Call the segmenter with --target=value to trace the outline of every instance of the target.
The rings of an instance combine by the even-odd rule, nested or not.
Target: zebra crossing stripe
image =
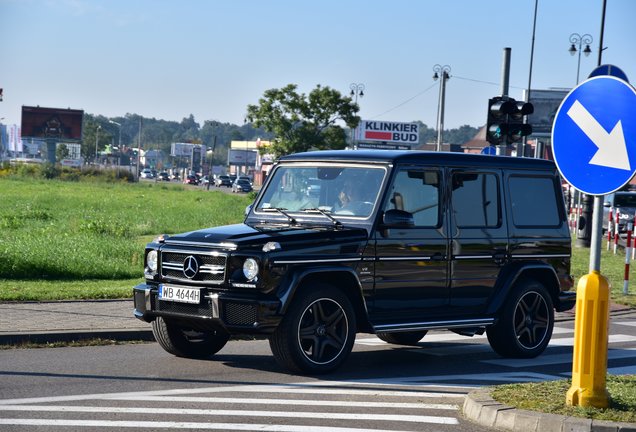
[[[555,364],[568,363],[572,363],[572,353],[564,353],[566,354],[548,355],[544,355],[531,359],[504,359],[482,360],[483,363],[486,363],[514,368],[549,365]],[[632,358],[636,356],[636,348],[628,348],[624,349],[608,349],[608,360],[627,358]]]
[[[8,418],[10,419],[0,419],[0,425],[35,426],[58,427],[98,427],[121,428],[146,428],[151,430],[162,429],[178,430],[177,429],[240,431],[283,432],[386,432],[382,429],[369,429],[334,427],[326,427],[302,425],[241,424],[233,423],[206,423],[184,422],[150,421],[119,421],[97,420],[76,420],[42,419]],[[401,432],[392,430],[391,432]]]
[[[181,402],[215,404],[234,404],[257,405],[290,405],[301,406],[346,407],[380,408],[403,409],[425,409],[448,410],[457,410],[459,405],[451,404],[406,403],[379,402],[363,401],[344,401],[281,399],[260,398],[262,399],[243,398],[192,397],[176,396],[125,396],[108,398],[109,400],[132,401],[159,402]]]
[[[262,411],[240,410],[197,409],[179,408],[128,407],[73,406],[46,405],[1,405],[0,411],[54,412],[78,413],[139,414],[174,415],[242,417],[255,417],[299,419],[323,419],[326,415],[329,419],[336,420],[392,421],[419,423],[450,424],[458,424],[458,420],[453,417],[397,414],[390,414],[319,412]]]

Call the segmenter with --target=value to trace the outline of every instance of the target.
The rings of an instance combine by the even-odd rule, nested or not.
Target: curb
[[[90,330],[68,331],[29,333],[8,333],[4,334],[0,333],[0,345],[17,345],[30,343],[43,344],[61,342],[75,342],[84,340],[99,339],[121,341],[155,341],[152,331],[148,329],[140,329],[120,330],[122,329],[110,330],[105,329],[103,330]]]
[[[466,418],[485,427],[518,432],[636,432],[636,423],[622,423],[596,420],[543,413],[517,409],[497,402],[490,396],[490,389],[486,388],[472,391],[466,396],[463,406],[463,413]]]

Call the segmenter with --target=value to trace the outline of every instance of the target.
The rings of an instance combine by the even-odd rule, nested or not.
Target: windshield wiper
[[[336,228],[342,228],[343,226],[342,222],[341,222],[332,216],[326,211],[320,208],[304,208],[300,211],[307,212],[314,212],[319,213],[331,220]]]
[[[264,212],[271,211],[275,211],[287,217],[289,223],[293,225],[297,225],[297,220],[286,212],[286,208],[269,207],[267,208],[260,208],[261,211],[266,211]]]

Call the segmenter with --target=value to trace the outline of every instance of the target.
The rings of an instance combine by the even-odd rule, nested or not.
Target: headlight
[[[252,281],[258,276],[259,268],[258,264],[256,260],[252,258],[248,258],[244,261],[243,268],[243,274],[247,280]]]
[[[158,255],[156,250],[151,250],[147,255],[146,259],[147,265],[150,270],[154,272],[157,271],[158,265]]]

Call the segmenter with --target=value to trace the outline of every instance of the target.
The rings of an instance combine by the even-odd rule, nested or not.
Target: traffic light
[[[3,99],[3,88],[0,88],[0,103]]]
[[[486,138],[489,143],[493,145],[502,145],[511,144],[517,142],[523,137],[532,134],[532,129],[531,125],[524,123],[523,119],[525,115],[533,114],[534,110],[533,105],[527,102],[521,101],[506,97],[495,97],[490,99],[489,98],[486,131]]]

